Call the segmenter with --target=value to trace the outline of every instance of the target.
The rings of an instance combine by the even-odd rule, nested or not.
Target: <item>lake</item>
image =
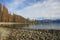
[[[31,25],[30,25],[26,27],[22,27],[25,29],[49,29],[60,30],[60,23],[50,23],[46,24],[42,24],[34,25],[35,24]]]

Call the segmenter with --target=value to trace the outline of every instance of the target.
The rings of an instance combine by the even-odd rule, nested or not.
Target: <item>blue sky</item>
[[[0,0],[0,3],[4,4],[7,8],[8,8],[9,12],[14,13],[18,15],[22,15],[23,17],[33,19],[37,18],[46,19],[60,19],[60,0]]]

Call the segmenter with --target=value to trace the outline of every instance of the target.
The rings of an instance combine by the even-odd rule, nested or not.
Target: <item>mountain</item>
[[[47,19],[43,20],[37,20],[41,23],[60,23],[60,19],[53,20]]]

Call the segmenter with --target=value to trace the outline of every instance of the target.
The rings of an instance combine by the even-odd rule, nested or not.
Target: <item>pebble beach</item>
[[[29,29],[20,29],[12,28],[8,28],[0,27],[0,40],[60,40],[60,30],[42,30],[38,29],[40,30],[34,30],[36,29],[32,30],[34,29],[29,30],[31,29],[27,30]]]

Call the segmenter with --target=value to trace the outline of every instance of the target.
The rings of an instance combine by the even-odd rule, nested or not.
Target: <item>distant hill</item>
[[[43,20],[37,20],[41,23],[60,23],[60,19],[53,20],[47,19]]]

